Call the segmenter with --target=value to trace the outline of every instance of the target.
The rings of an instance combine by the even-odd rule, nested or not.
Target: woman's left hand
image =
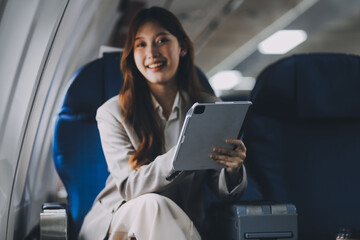
[[[227,166],[226,171],[229,173],[236,171],[242,166],[244,161],[246,157],[246,148],[244,144],[241,140],[235,139],[228,139],[227,138],[226,143],[235,146],[231,149],[232,148],[224,148],[214,147],[213,150],[214,153],[209,156],[213,159],[213,160],[226,166]]]

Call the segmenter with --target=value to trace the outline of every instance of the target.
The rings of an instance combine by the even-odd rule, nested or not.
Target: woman
[[[121,61],[121,68],[124,75],[124,84],[119,95],[111,99],[98,109],[97,119],[102,145],[110,173],[105,187],[97,197],[92,208],[85,219],[80,234],[81,239],[133,239],[199,239],[204,218],[203,193],[203,186],[206,181],[216,194],[223,200],[239,199],[246,186],[246,173],[242,165],[246,150],[241,140],[227,140],[228,144],[235,146],[234,150],[219,148],[214,148],[210,156],[214,160],[227,166],[221,170],[209,170],[175,173],[171,163],[178,137],[187,111],[194,102],[214,102],[220,99],[203,91],[198,81],[193,62],[193,46],[176,17],[165,9],[154,7],[139,12],[134,18],[130,26]]]

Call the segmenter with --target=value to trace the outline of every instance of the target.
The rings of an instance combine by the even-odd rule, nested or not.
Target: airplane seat
[[[313,239],[322,240],[335,239],[337,231],[341,228],[359,228],[360,220],[360,193],[359,189],[360,177],[360,146],[360,56],[341,54],[314,54],[293,55],[278,61],[265,68],[258,77],[250,99],[253,104],[248,116],[244,134],[244,141],[247,148],[247,157],[245,162],[248,172],[248,177],[259,187],[263,200],[283,203],[290,202],[296,206],[298,215],[298,229],[299,239]],[[249,193],[245,193],[247,199],[251,200],[253,196]]]
[[[83,219],[88,211],[91,207],[96,196],[105,185],[105,182],[108,175],[107,167],[101,145],[95,117],[97,108],[99,107],[107,100],[118,93],[122,85],[123,81],[119,66],[120,57],[120,53],[105,53],[103,58],[98,59],[91,62],[80,69],[74,74],[67,89],[62,105],[56,119],[55,128],[53,139],[53,154],[55,166],[68,194],[68,205],[71,215],[69,226],[74,228],[69,231],[75,235],[79,232]]]

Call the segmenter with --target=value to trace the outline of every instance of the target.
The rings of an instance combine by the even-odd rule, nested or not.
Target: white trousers
[[[183,210],[169,198],[157,194],[151,193],[149,194],[145,194],[125,203],[114,213],[109,232],[109,240],[126,240],[134,237],[138,240],[190,240],[197,240],[201,239],[199,234],[193,223]]]

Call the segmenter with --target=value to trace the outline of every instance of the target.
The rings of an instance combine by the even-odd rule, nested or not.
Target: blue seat
[[[60,177],[63,182],[68,194],[68,205],[71,215],[69,227],[71,227],[70,232],[72,236],[76,236],[80,229],[83,219],[93,203],[96,196],[104,186],[108,173],[104,155],[102,150],[98,131],[95,118],[97,108],[110,98],[118,93],[123,83],[123,81],[119,66],[120,54],[105,54],[103,58],[94,61],[84,66],[75,73],[69,85],[61,107],[56,119],[55,128],[53,139],[53,155],[55,166]]]
[[[119,51],[114,53],[105,53],[103,57],[91,62],[80,69],[75,73],[68,87],[61,107],[56,119],[53,141],[53,155],[56,169],[65,187],[68,194],[68,207],[71,214],[70,223],[70,235],[73,239],[77,236],[84,218],[91,207],[96,196],[103,188],[108,175],[107,167],[101,145],[95,118],[97,108],[110,98],[118,94],[123,84],[123,78],[120,69],[120,61],[121,55]],[[201,84],[209,91],[213,91],[204,73],[197,69]]]
[[[244,134],[244,140],[247,147],[247,155],[246,164],[248,172],[249,180],[253,184],[244,195],[247,200],[259,199],[259,195],[254,193],[262,193],[260,199],[268,201],[284,202],[291,202],[297,207],[299,239],[313,239],[322,240],[335,239],[337,230],[341,228],[360,228],[360,193],[359,189],[360,177],[360,57],[355,55],[335,54],[300,54],[285,58],[267,67],[258,77],[250,99],[253,103],[248,119]]]

